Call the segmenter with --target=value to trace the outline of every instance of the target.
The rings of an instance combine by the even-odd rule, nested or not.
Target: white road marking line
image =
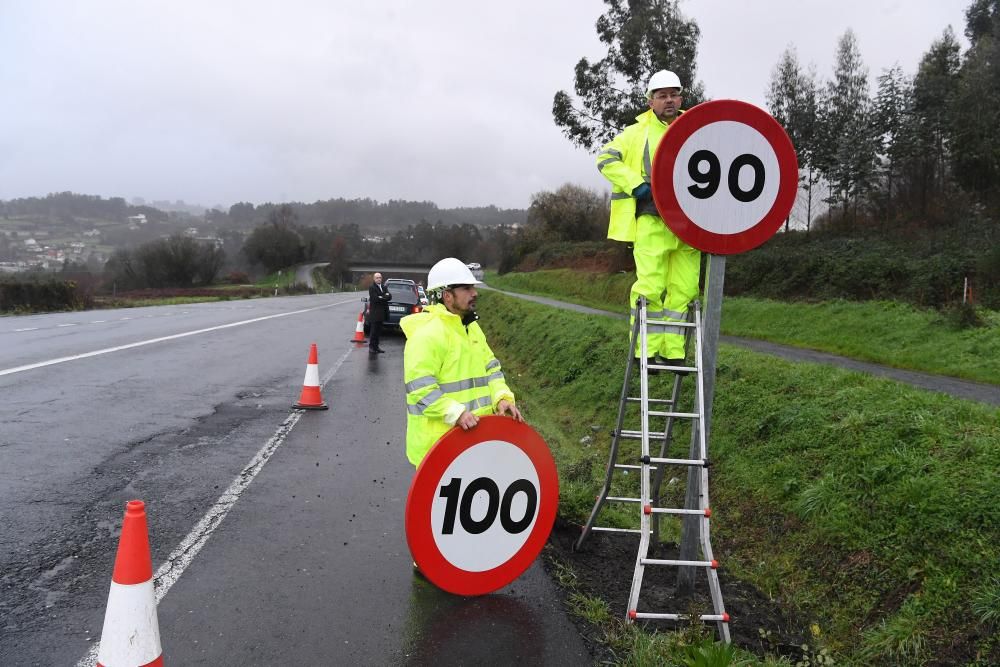
[[[254,456],[201,519],[154,573],[155,600],[157,605],[177,581],[230,511],[241,495],[284,441],[306,411],[294,409],[272,436]],[[99,641],[92,645],[88,653],[77,663],[77,667],[93,667],[96,663],[100,645]],[[348,356],[353,352],[353,348],[346,351],[321,381],[320,387],[325,386],[334,376]]]
[[[242,321],[176,334],[94,351],[11,368],[5,369],[0,369],[0,376],[12,374],[66,362],[134,348],[200,334],[244,325],[261,321],[323,309],[355,301],[351,299],[321,306],[260,317]]]
[[[89,322],[92,324],[100,323],[104,323],[107,321],[105,320],[98,320],[94,321]]]
[[[57,325],[57,328],[70,327],[77,326],[77,323],[67,323],[65,324],[61,324]]]
[[[21,328],[13,330],[16,332],[22,332],[38,330],[40,328],[38,327],[28,327],[26,328]]]

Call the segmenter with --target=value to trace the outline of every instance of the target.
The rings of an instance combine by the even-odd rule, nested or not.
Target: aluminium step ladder
[[[587,522],[573,548],[579,549],[591,532],[638,533],[640,538],[627,609],[628,622],[639,619],[684,620],[693,617],[686,613],[657,613],[638,610],[639,597],[646,566],[702,567],[706,572],[714,613],[697,615],[701,621],[716,621],[720,639],[730,643],[729,616],[725,610],[717,571],[718,563],[713,556],[709,528],[711,514],[708,489],[708,460],[703,409],[704,387],[702,371],[702,324],[700,304],[696,301],[691,304],[686,322],[650,322],[647,317],[647,303],[645,297],[639,297],[630,339],[629,354],[604,483]],[[665,514],[696,519],[702,560],[658,559],[649,557],[650,543],[658,543],[659,516]],[[649,328],[681,327],[685,329],[685,347],[694,337],[696,353],[694,367],[649,364],[647,339]],[[660,489],[667,467],[694,469],[694,475],[688,475],[689,500],[684,508],[660,507]],[[633,529],[596,526],[595,522],[603,506],[609,502],[633,503],[639,505],[640,529]],[[689,458],[667,458],[674,424],[677,419],[691,420],[691,442]],[[610,496],[615,471],[639,471],[640,497]],[[676,372],[670,399],[654,399],[649,396],[649,370]],[[690,373],[696,378],[693,412],[682,412],[677,409],[682,381]],[[640,440],[641,452],[636,464],[618,463],[619,448],[622,440]],[[640,410],[640,430],[623,430],[627,407],[638,402]],[[636,366],[638,366],[640,397],[629,397],[629,386]],[[667,419],[663,431],[650,431],[650,417]],[[650,456],[650,438],[656,438],[660,444],[658,456]],[[695,488],[697,492],[697,503],[691,503]]]

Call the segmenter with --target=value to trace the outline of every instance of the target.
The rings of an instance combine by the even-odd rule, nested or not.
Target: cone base
[[[297,403],[291,406],[296,409],[317,410],[325,410],[329,407],[326,403],[322,403],[318,405],[308,405]]]

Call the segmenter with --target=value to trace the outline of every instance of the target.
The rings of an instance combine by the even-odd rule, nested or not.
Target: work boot
[[[660,363],[653,357],[648,357],[647,360],[648,375],[656,375],[662,372],[660,369],[656,369],[651,367],[652,365]],[[641,369],[640,363],[640,359],[636,358],[636,370],[637,372]]]
[[[684,367],[689,366],[684,358],[662,358],[658,357],[658,363],[662,365],[671,366],[680,366]],[[683,370],[675,370],[674,373],[678,375],[684,376],[688,375],[689,371]]]

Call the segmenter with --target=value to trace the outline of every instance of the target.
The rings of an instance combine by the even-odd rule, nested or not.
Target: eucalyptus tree
[[[987,198],[1000,199],[1000,122],[1000,0],[977,0],[966,10],[967,26],[965,33],[970,40],[971,46],[960,68],[953,102],[950,106],[953,124],[951,129],[952,153],[955,175],[960,184]]]
[[[856,217],[858,206],[870,189],[874,179],[875,151],[874,128],[871,122],[872,104],[869,94],[868,71],[862,60],[854,33],[849,28],[838,42],[834,75],[826,85],[820,104],[816,132],[816,165],[830,185],[829,203],[833,206],[842,205],[845,221],[849,219],[849,206],[853,203]]]
[[[645,86],[652,73],[661,69],[669,69],[677,74],[685,86],[685,106],[690,107],[703,100],[703,87],[696,79],[696,55],[700,31],[695,21],[687,18],[680,12],[678,0],[604,0],[608,10],[597,19],[596,28],[599,39],[607,48],[607,56],[593,63],[584,57],[575,65],[574,78],[575,98],[562,89],[554,95],[552,111],[555,123],[573,144],[589,150],[603,145],[634,120],[635,115],[646,108]]]
[[[785,129],[795,148],[798,160],[800,173],[799,178],[800,186],[804,188],[806,197],[806,230],[810,228],[812,216],[813,193],[820,174],[815,170],[817,114],[817,85],[814,69],[803,71],[799,63],[795,47],[789,46],[783,53],[772,72],[772,76],[766,96],[769,111]],[[786,218],[786,232],[790,222]]]
[[[960,63],[960,47],[950,26],[944,32],[941,38],[935,41],[921,59],[913,83],[914,149],[917,180],[916,186],[920,199],[920,211],[927,214],[929,201],[937,201],[947,188],[950,157],[952,151],[951,138],[954,133],[953,124],[956,120],[952,112],[956,110]],[[978,109],[979,104],[973,101],[973,110]]]
[[[913,156],[909,130],[913,104],[913,94],[912,83],[897,63],[878,77],[878,87],[874,101],[873,116],[878,153],[878,164],[881,178],[885,188],[885,214],[891,218],[894,214],[894,187],[898,188],[899,173],[904,163]]]

